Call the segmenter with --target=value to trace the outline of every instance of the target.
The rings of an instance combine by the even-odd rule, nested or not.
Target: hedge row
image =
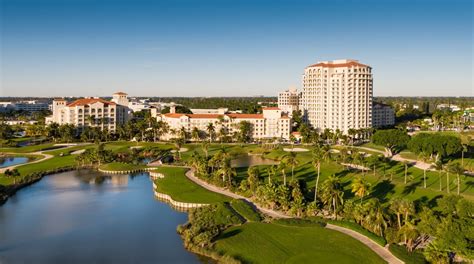
[[[422,253],[416,250],[412,252],[408,251],[405,246],[400,245],[396,244],[390,244],[389,247],[389,251],[398,258],[403,261],[407,264],[423,264],[428,263]]]

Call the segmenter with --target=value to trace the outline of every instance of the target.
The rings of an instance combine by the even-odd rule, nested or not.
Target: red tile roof
[[[84,99],[80,99],[73,102],[67,105],[69,107],[81,106],[88,105],[98,102],[100,102],[104,104],[105,105],[115,105],[115,103],[98,98],[88,98]]]
[[[184,115],[186,114],[176,113],[167,113],[165,114],[164,115],[164,116],[172,118],[179,118]]]
[[[369,67],[370,69],[370,66],[354,61],[349,61],[346,63],[319,63],[308,66],[307,68],[314,67],[321,67],[330,68],[349,67],[357,66],[364,67]]]

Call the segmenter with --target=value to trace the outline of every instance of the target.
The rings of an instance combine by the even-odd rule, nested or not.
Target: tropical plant
[[[321,197],[324,204],[328,205],[330,210],[332,210],[334,219],[337,219],[337,215],[338,207],[344,203],[344,192],[339,178],[333,175],[327,179],[323,182],[322,187],[322,193]]]
[[[365,180],[361,177],[359,176],[353,180],[351,185],[352,189],[352,193],[356,194],[354,195],[360,198],[360,202],[362,203],[363,198],[370,193],[370,183]]]

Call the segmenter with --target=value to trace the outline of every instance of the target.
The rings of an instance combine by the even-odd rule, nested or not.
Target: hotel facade
[[[355,60],[337,60],[333,61],[323,61],[305,68],[303,78],[303,87],[301,103],[301,108],[306,122],[313,127],[321,131],[328,129],[334,130],[339,129],[342,133],[347,134],[349,129],[359,129],[372,127],[372,111],[373,83],[372,68]]]
[[[299,109],[301,96],[301,92],[294,88],[291,88],[287,90],[279,93],[278,96],[278,106],[282,111],[287,113],[291,116],[293,112],[294,111],[298,111]]]
[[[374,102],[372,110],[373,110],[372,115],[372,123],[373,127],[377,127],[375,128],[382,127],[393,126],[395,123],[395,114],[394,110],[390,105]]]
[[[252,139],[264,139],[279,138],[288,140],[290,136],[290,119],[286,114],[282,113],[281,109],[274,107],[263,108],[262,114],[241,114],[235,113],[213,114],[193,114],[175,113],[174,108],[171,106],[170,113],[164,114],[159,114],[155,111],[152,111],[152,115],[156,117],[158,121],[162,121],[168,124],[170,132],[162,137],[166,140],[176,137],[171,131],[178,131],[184,128],[189,134],[194,128],[206,132],[209,124],[213,124],[216,132],[219,132],[223,128],[231,135],[239,131],[239,125],[242,121],[246,121],[250,123],[252,128]]]
[[[63,99],[54,99],[52,105],[52,116],[46,117],[46,124],[56,123],[61,125],[64,124],[71,124],[77,127],[78,131],[82,131],[86,127],[100,127],[102,130],[107,129],[112,132],[116,130],[118,126],[126,123],[129,118],[129,114],[127,94],[125,93],[119,92],[114,94],[113,95],[113,99],[109,101],[99,98],[89,98],[79,99],[70,103]]]

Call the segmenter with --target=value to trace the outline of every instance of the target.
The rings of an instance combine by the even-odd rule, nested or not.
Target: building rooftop
[[[121,92],[117,92],[112,95],[129,95],[127,93]]]
[[[104,104],[105,105],[117,105],[113,102],[107,101],[103,99],[97,98],[88,98],[84,99],[79,99],[67,105],[69,107],[81,106],[88,105],[99,102]]]
[[[337,60],[335,61],[325,61],[319,62],[315,64],[309,66],[306,68],[315,67],[335,68],[348,67],[352,67],[356,66],[363,67],[369,67],[370,69],[370,66],[360,63],[356,60]]]

